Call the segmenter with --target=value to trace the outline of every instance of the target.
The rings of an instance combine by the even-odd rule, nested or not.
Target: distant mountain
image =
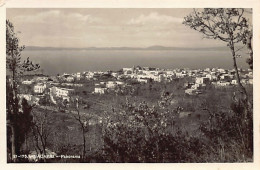
[[[211,51],[222,50],[226,50],[229,48],[225,47],[210,47],[200,48],[196,48],[180,47],[172,47],[156,46],[151,46],[144,49],[149,50],[192,50],[190,51],[199,50],[204,50]]]
[[[156,46],[152,46],[144,48],[132,47],[96,47],[78,48],[71,48],[53,47],[46,47],[32,46],[28,46],[24,49],[28,51],[39,50],[163,50],[177,50],[201,51],[216,51],[221,50],[219,51],[228,50],[228,48],[226,47],[213,47],[197,48],[179,47],[174,47]]]

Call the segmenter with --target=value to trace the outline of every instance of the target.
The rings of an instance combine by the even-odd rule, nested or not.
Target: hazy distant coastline
[[[163,50],[161,51],[168,50],[173,50],[184,51],[182,50],[189,51],[216,51],[221,50],[219,51],[224,51],[228,50],[228,48],[224,46],[222,47],[213,47],[199,48],[173,47],[169,47],[161,46],[155,45],[157,46],[151,46],[143,48],[137,47],[94,47],[78,48],[74,48],[56,47],[48,47],[32,46],[28,46],[24,49],[29,51],[38,50],[142,50],[146,51],[153,50]]]
[[[232,69],[232,58],[230,52],[228,50],[114,50],[101,50],[99,47],[99,50],[69,49],[64,48],[60,50],[56,48],[49,49],[45,48],[29,48],[27,46],[22,54],[22,59],[26,59],[28,57],[36,63],[39,63],[45,74],[52,75],[60,74],[65,72],[69,73],[85,71],[89,70],[94,71],[118,70],[124,67],[131,67],[135,65],[155,67],[168,69],[175,68],[189,68],[194,69],[201,68],[208,68],[219,67],[228,69]],[[243,58],[238,59],[238,67],[247,68],[248,66],[245,61],[247,53],[242,54]],[[35,50],[28,50],[33,49]]]

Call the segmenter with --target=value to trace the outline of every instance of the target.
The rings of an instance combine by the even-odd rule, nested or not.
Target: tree
[[[184,18],[184,24],[197,31],[203,34],[205,38],[214,39],[220,40],[226,43],[230,50],[232,55],[233,63],[239,88],[240,93],[234,93],[233,98],[237,98],[230,106],[234,114],[231,118],[227,118],[225,114],[220,113],[216,110],[211,114],[212,120],[208,125],[212,127],[212,124],[214,127],[213,120],[221,122],[223,124],[217,123],[218,127],[213,128],[213,131],[206,129],[202,130],[207,134],[216,136],[217,138],[221,138],[221,135],[212,133],[218,131],[222,133],[222,139],[226,138],[226,132],[232,131],[227,136],[231,136],[230,134],[237,135],[242,141],[243,154],[252,155],[253,138],[253,134],[252,103],[249,101],[247,92],[245,88],[240,81],[240,77],[236,61],[238,51],[242,49],[238,47],[242,45],[247,45],[248,50],[250,55],[248,61],[251,68],[253,67],[253,53],[251,44],[252,38],[252,30],[249,25],[249,21],[244,17],[245,9],[227,8],[212,8],[210,9],[204,9],[203,11],[199,11],[195,10],[190,14]],[[240,149],[237,147],[238,151]]]
[[[236,74],[237,81],[240,89],[241,93],[243,93],[243,100],[247,109],[245,113],[245,119],[247,116],[247,112],[251,112],[251,105],[249,102],[247,93],[245,88],[240,81],[240,77],[236,61],[237,53],[241,48],[238,48],[239,45],[242,44],[246,45],[248,37],[253,33],[250,30],[248,21],[244,15],[245,9],[229,8],[206,8],[202,11],[197,11],[196,9],[190,14],[184,18],[184,24],[197,31],[203,34],[205,38],[211,39],[215,39],[220,40],[226,43],[230,50],[232,55],[233,60],[233,64]]]
[[[27,116],[23,115],[22,113],[30,114],[30,109],[24,110],[23,112],[19,112],[19,108],[24,108],[19,104],[18,91],[19,93],[18,85],[20,80],[20,76],[27,71],[33,71],[41,67],[37,64],[34,65],[28,58],[22,62],[21,59],[21,52],[24,50],[25,46],[19,46],[19,40],[14,30],[14,26],[11,22],[7,20],[6,23],[6,64],[7,74],[11,74],[7,78],[7,93],[6,97],[8,102],[7,103],[7,125],[9,129],[8,138],[10,135],[10,139],[11,147],[10,145],[11,155],[12,161],[17,162],[17,158],[14,156],[19,154],[20,150],[19,143],[23,141],[18,138],[18,135],[26,135],[23,133],[19,132],[19,128],[20,124],[26,122],[29,126],[31,119]],[[23,101],[24,105],[26,103]],[[22,120],[25,122],[20,122]]]
[[[75,120],[80,124],[80,128],[81,130],[83,143],[82,156],[81,158],[84,163],[86,156],[86,138],[85,134],[89,129],[89,122],[91,118],[91,116],[86,115],[82,113],[80,113],[80,111],[81,99],[79,102],[79,98],[71,98],[70,105],[72,109],[70,113],[71,114],[72,114]]]
[[[32,129],[33,137],[34,141],[33,142],[35,149],[36,153],[46,156],[46,148],[48,140],[49,137],[52,131],[49,124],[50,120],[48,119],[50,119],[48,111],[45,106],[45,108],[44,111],[38,112],[34,112],[33,115],[33,124]],[[46,161],[45,156],[43,159],[45,163]],[[40,141],[40,145],[39,143]]]
[[[12,93],[11,93],[7,91],[7,119],[7,126],[8,124],[7,133],[7,142],[8,156],[8,161],[16,161],[17,157],[16,156],[20,154],[20,149],[22,145],[26,139],[31,126],[32,126],[32,117],[31,112],[32,108],[28,103],[26,99],[22,99],[18,104],[18,113],[14,114],[12,114],[13,108],[12,103],[14,103],[13,97]],[[10,89],[10,85],[7,84],[7,89],[9,90]]]
[[[252,42],[252,38],[253,34],[252,36],[252,30],[249,34],[248,38],[247,39],[247,46],[249,54],[249,56],[246,61],[249,65],[252,70],[253,68],[253,53]]]

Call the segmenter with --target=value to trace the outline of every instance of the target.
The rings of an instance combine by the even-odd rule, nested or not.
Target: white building
[[[185,73],[180,72],[176,72],[176,74],[175,74],[177,78],[182,78],[188,75]]]
[[[19,94],[18,96],[21,98],[23,98],[27,100],[27,101],[31,101],[32,99],[32,95],[28,94]]]
[[[158,81],[161,82],[165,80],[165,78],[163,74],[160,74],[158,77]]]
[[[128,75],[133,73],[133,68],[123,68],[124,75]]]
[[[100,82],[100,85],[105,85],[106,87],[106,88],[110,89],[114,89],[115,87],[124,85],[125,83],[121,81],[110,81],[106,82]],[[97,83],[96,86],[98,85]]]
[[[95,93],[102,94],[106,93],[107,89],[108,88],[102,87],[95,87],[94,92]]]
[[[72,76],[68,76],[66,79],[66,81],[70,82],[74,81],[74,77]]]
[[[81,79],[81,73],[79,71],[76,75],[76,79],[79,80]]]
[[[133,68],[123,68],[123,72],[128,71],[133,71]]]
[[[22,85],[23,84],[29,85],[33,83],[34,82],[30,80],[29,80],[22,81]]]
[[[187,89],[186,88],[185,93],[191,95],[195,94],[196,90],[194,89]]]
[[[37,76],[36,81],[47,81],[48,79],[48,77],[38,77]]]
[[[230,84],[230,82],[223,81],[219,81],[215,84],[218,86],[225,87],[225,86],[229,86]]]
[[[85,75],[86,79],[90,79],[94,77],[94,72],[87,72]]]
[[[119,85],[124,85],[125,83],[121,81],[117,81],[115,82]]]
[[[228,74],[224,74],[220,76],[220,79],[223,80],[229,80],[233,78],[233,76]]]
[[[148,83],[148,79],[144,78],[138,78],[137,81],[143,83]]]
[[[109,81],[106,83],[106,87],[109,88],[115,88],[117,85],[117,83],[113,81]]]
[[[231,83],[233,85],[237,85],[237,83],[238,85],[237,80],[232,80]]]
[[[75,90],[74,89],[62,88],[56,87],[55,92],[57,97],[68,97],[75,93]]]
[[[34,93],[43,93],[46,88],[46,84],[36,84],[34,87]]]
[[[165,74],[173,76],[176,74],[172,71],[170,70],[167,70],[166,72],[165,70]]]
[[[210,83],[210,79],[206,77],[197,77],[195,82],[197,83],[195,84],[209,84]]]
[[[83,84],[69,83],[63,83],[60,85],[65,86],[70,86],[79,87],[83,87]]]
[[[201,84],[195,84],[191,86],[191,89],[195,90],[199,88]]]
[[[214,77],[210,74],[206,74],[206,78],[209,78],[211,81],[213,78]]]
[[[112,76],[116,78],[118,77],[118,73],[113,73],[115,72],[111,73]]]
[[[218,70],[217,68],[218,72],[222,73],[226,73],[226,70],[224,69],[219,68]]]
[[[212,70],[210,68],[206,68],[205,71],[210,72]]]

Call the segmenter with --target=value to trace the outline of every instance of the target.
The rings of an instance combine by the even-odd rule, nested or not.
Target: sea
[[[139,66],[144,67],[153,67],[165,69],[186,68],[194,69],[215,68],[215,67],[227,69],[233,69],[233,62],[231,52],[228,50],[82,50],[84,49],[76,50],[63,50],[26,50],[22,52],[22,59],[30,58],[34,63],[38,63],[41,67],[40,71],[46,75],[54,75],[66,73],[73,73],[87,71],[105,71],[109,70],[116,71],[122,68],[127,67]],[[237,63],[239,68],[247,69],[248,67],[247,63],[245,62],[248,55],[246,52],[242,52],[241,57],[237,58]]]

